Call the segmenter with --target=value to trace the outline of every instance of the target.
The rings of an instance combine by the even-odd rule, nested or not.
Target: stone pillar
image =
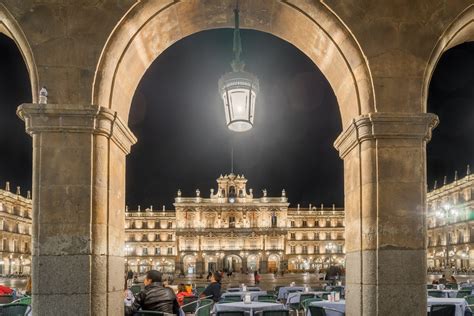
[[[345,206],[346,218],[346,264],[347,268],[346,285],[346,307],[347,315],[392,315],[395,310],[397,315],[426,315],[426,224],[425,220],[426,182],[426,144],[431,136],[431,131],[437,124],[437,117],[431,114],[373,113],[357,117],[353,122],[336,140],[335,145],[344,161]]]
[[[91,105],[22,104],[17,111],[18,116],[25,121],[26,131],[33,137],[33,202],[32,253],[33,315],[49,315],[52,311],[59,315],[123,315],[124,263],[124,227],[125,221],[123,211],[125,204],[125,158],[136,139],[122,120],[111,110]]]

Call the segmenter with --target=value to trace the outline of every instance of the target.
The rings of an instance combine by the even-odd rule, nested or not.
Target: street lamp
[[[450,241],[448,237],[449,232],[448,230],[449,218],[452,217],[456,217],[458,214],[457,210],[453,209],[451,205],[448,203],[446,203],[442,205],[442,207],[436,212],[436,216],[441,219],[444,219],[445,221],[443,229],[443,232],[445,236],[446,240],[445,262],[445,269],[447,269],[450,264],[449,260],[450,252]]]
[[[259,88],[259,82],[256,76],[244,70],[245,63],[239,59],[242,49],[239,26],[239,10],[238,5],[234,10],[235,23],[233,49],[234,55],[234,59],[231,63],[233,71],[225,74],[221,77],[218,83],[219,93],[222,98],[224,104],[227,127],[231,130],[237,132],[244,132],[249,130],[253,127],[255,108],[255,103]]]

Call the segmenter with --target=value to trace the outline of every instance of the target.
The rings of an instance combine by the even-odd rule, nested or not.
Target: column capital
[[[378,139],[416,139],[428,142],[431,138],[431,131],[438,125],[439,121],[438,117],[434,114],[428,113],[391,113],[377,112],[362,115],[354,118],[350,124],[338,137],[334,143],[334,147],[338,150],[341,158],[344,158],[351,150],[364,141]]]
[[[124,121],[118,116],[117,112],[96,105],[80,104],[22,104],[17,109],[17,114],[25,123],[25,129],[28,134],[32,136],[38,133],[48,132],[57,133],[88,133],[107,136],[110,139],[126,154],[130,153],[130,148],[137,140]]]

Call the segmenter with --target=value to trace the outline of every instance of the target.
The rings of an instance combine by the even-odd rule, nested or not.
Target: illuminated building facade
[[[297,271],[317,270],[330,265],[344,265],[344,213],[342,209],[320,207],[298,208],[290,208],[284,189],[280,197],[268,197],[265,189],[260,197],[254,197],[253,190],[247,188],[247,179],[243,176],[231,174],[217,178],[217,190],[211,189],[209,198],[202,197],[198,189],[194,197],[183,197],[179,190],[174,203],[175,211],[166,210],[156,211],[150,209],[126,212],[126,228],[127,238],[125,247],[128,268],[142,272],[152,268],[168,272],[181,272],[185,274],[202,274],[212,270],[247,271],[273,272],[282,270]]]
[[[31,267],[31,238],[32,216],[32,208],[29,190],[27,197],[20,196],[20,189],[18,186],[16,193],[10,192],[10,186],[8,181],[4,190],[0,190],[0,275],[17,274],[29,274]]]
[[[474,269],[474,204],[473,196],[474,184],[474,177],[470,174],[469,165],[465,177],[458,179],[456,174],[454,182],[448,184],[444,180],[444,185],[428,193],[427,198],[427,222],[428,228],[427,235],[428,239],[427,260],[429,268],[443,268],[448,267],[460,270],[470,270]]]

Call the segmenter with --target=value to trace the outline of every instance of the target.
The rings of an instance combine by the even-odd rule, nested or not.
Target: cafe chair
[[[312,298],[306,299],[301,302],[302,306],[303,306],[304,314],[305,316],[307,313],[308,307],[310,303],[318,301],[322,301],[322,298],[316,297]]]
[[[454,283],[447,283],[445,286],[446,289],[458,289],[458,285]]]
[[[216,316],[245,316],[245,312],[243,311],[221,311],[216,313]]]
[[[431,305],[428,314],[428,316],[455,316],[456,306],[451,304],[452,305]]]
[[[134,296],[135,295],[137,294],[142,290],[142,286],[139,284],[135,284],[130,287],[130,290]]]
[[[183,305],[180,307],[182,311],[186,314],[187,313],[194,314],[199,302],[199,298],[196,296],[184,296],[183,299]]]
[[[442,291],[428,291],[428,296],[436,298],[442,298],[446,297],[446,294]]]
[[[155,315],[155,316],[159,315],[161,316],[170,315],[163,312],[157,311],[150,311],[142,310],[134,313],[133,316],[140,316]]]
[[[257,301],[260,302],[276,302],[276,297],[272,295],[258,295],[257,297]]]
[[[266,310],[254,312],[254,315],[259,316],[289,316],[289,310],[285,309],[280,309],[282,310]]]
[[[210,316],[211,314],[212,307],[214,303],[214,301],[210,299],[203,299],[199,301],[199,307],[197,308],[195,312],[195,316]]]
[[[5,316],[10,316],[25,315],[29,312],[30,312],[31,307],[29,305],[21,304],[6,304],[8,305],[4,305],[0,306],[0,315]]]
[[[331,311],[331,314],[337,314],[335,315],[345,316],[345,313],[331,308],[325,308],[318,306],[313,306],[309,305],[308,307],[310,312],[310,315],[313,316],[325,316],[327,315],[326,311]]]
[[[456,295],[456,298],[465,298],[467,296],[471,295],[472,291],[473,290],[459,290]]]

